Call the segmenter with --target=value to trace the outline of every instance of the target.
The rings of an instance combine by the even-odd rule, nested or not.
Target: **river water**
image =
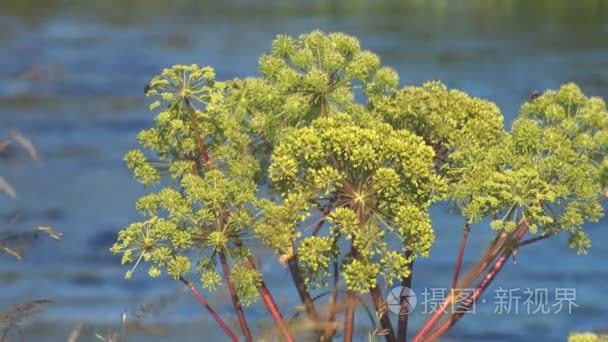
[[[2,222],[19,219],[1,229],[23,230],[40,225],[51,225],[65,234],[60,242],[40,238],[27,252],[22,262],[0,255],[0,311],[6,311],[11,305],[34,299],[51,299],[42,312],[20,324],[26,341],[64,341],[79,321],[85,324],[79,341],[95,341],[95,333],[104,334],[119,325],[122,312],[134,313],[142,303],[154,303],[163,295],[166,303],[144,315],[148,328],[129,333],[129,341],[179,341],[223,340],[223,335],[175,281],[150,279],[141,271],[128,281],[122,278],[125,270],[108,250],[121,227],[138,218],[133,201],[144,192],[121,162],[124,152],[135,147],[137,131],[150,125],[152,118],[143,95],[143,86],[159,70],[170,65],[195,63],[214,66],[220,79],[256,75],[257,60],[278,33],[298,34],[315,29],[346,32],[358,36],[364,47],[378,53],[385,64],[399,70],[402,84],[418,85],[427,80],[440,79],[448,85],[497,102],[509,123],[532,90],[556,89],[562,83],[576,81],[587,94],[608,98],[608,3],[603,1],[429,1],[314,1],[254,2],[232,0],[220,2],[118,0],[94,1],[0,1],[0,137],[13,127],[24,133],[37,147],[42,158],[35,163],[22,156],[0,161],[0,172],[17,190],[17,199],[0,198]],[[480,341],[563,341],[570,331],[608,328],[608,270],[604,261],[608,258],[606,220],[585,226],[594,243],[588,255],[579,256],[568,248],[563,236],[519,252],[516,263],[509,262],[472,317],[465,317],[445,339]],[[429,259],[417,263],[414,287],[421,303],[424,289],[445,288],[449,283],[463,221],[444,206],[433,207],[433,220],[438,239]],[[566,288],[576,289],[576,304],[571,313],[526,314],[524,289],[548,289],[552,301],[555,290]],[[261,267],[286,316],[298,302],[288,274],[270,256]],[[520,289],[519,313],[494,313],[500,289]],[[477,258],[492,234],[486,224],[474,227],[467,256],[467,264]],[[225,317],[232,310],[226,294],[210,295],[212,303]],[[263,307],[256,305],[247,309],[258,325],[269,325]],[[417,310],[410,326],[419,326],[426,315]],[[365,329],[360,332],[360,340],[367,340]],[[358,318],[365,325],[363,312]]]

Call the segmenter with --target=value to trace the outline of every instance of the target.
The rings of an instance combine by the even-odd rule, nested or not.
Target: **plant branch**
[[[334,274],[333,279],[333,286],[329,302],[329,312],[328,323],[326,329],[321,337],[321,341],[331,341],[337,330],[336,323],[337,305],[338,288],[339,278],[339,272],[338,265],[337,261],[333,261],[333,270]]]
[[[504,231],[500,231],[496,237],[484,253],[484,255],[478,263],[474,267],[460,284],[457,288],[468,288],[483,272],[491,263],[505,246],[506,242],[512,237],[515,232],[508,233]],[[438,308],[425,322],[418,332],[414,337],[413,342],[419,342],[423,336],[424,337],[443,316],[447,309],[453,302],[456,296],[456,291],[451,291],[448,296]]]
[[[408,321],[409,317],[409,312],[400,313],[398,321],[397,341],[404,342],[407,340]],[[414,262],[412,260],[409,266],[409,273],[408,277],[404,278],[401,283],[401,286],[406,287],[412,289],[413,270],[413,266]],[[407,301],[408,300],[406,296],[402,296],[400,304],[400,308],[402,308],[408,304]],[[406,250],[405,254],[406,260],[412,257],[413,253],[412,251]]]
[[[387,313],[388,310],[386,302],[384,300],[380,289],[377,286],[370,290],[370,295],[372,299],[376,309],[377,316],[379,319],[383,333],[387,342],[397,342],[395,335],[390,319]]]
[[[227,283],[231,298],[233,306],[237,314],[240,326],[244,336],[245,340],[249,342],[253,340],[245,315],[244,311],[241,304],[235,289],[233,279],[232,279],[226,255],[224,251],[220,251],[219,254],[222,267],[225,279]]]
[[[452,281],[450,294],[454,294],[457,288],[463,261],[465,248],[466,248],[466,243],[468,239],[468,235],[470,231],[470,226],[468,222],[467,222],[463,231],[463,235],[461,241],[458,252],[457,257],[453,279]],[[490,249],[486,253],[479,266],[478,270],[483,270],[486,258],[492,258],[492,250]],[[445,307],[437,312],[443,312],[447,306]],[[477,272],[473,273],[473,277],[477,277]],[[495,239],[491,246],[495,244],[498,240]],[[434,322],[439,321],[436,318]],[[441,317],[439,314],[437,317]]]
[[[497,274],[502,268],[507,259],[512,255],[517,245],[505,246],[506,242],[513,243],[517,243],[527,232],[529,228],[527,221],[522,220],[517,229],[509,235],[510,239],[502,241],[502,247],[506,247],[503,253],[495,262],[481,282],[475,289],[472,295],[462,303],[468,309],[476,301],[495,278]],[[418,342],[436,339],[442,335],[460,319],[464,310],[451,316],[448,320],[441,325],[438,330],[432,333],[432,338],[427,338],[435,325],[443,316],[448,306],[454,303],[456,298],[456,291],[451,291],[450,295],[442,304],[438,310],[429,318],[413,339],[413,342]],[[480,264],[486,263],[483,259]]]
[[[545,233],[542,234],[538,236],[525,240],[521,242],[517,245],[518,248],[529,244],[544,240],[545,239],[555,235],[559,232],[556,231],[555,232]]]
[[[350,342],[353,340],[354,330],[354,326],[355,312],[357,301],[357,297],[355,292],[347,289],[345,304],[344,327],[344,342]],[[352,258],[356,258],[358,256],[358,252],[354,245],[351,248],[351,254]],[[360,219],[360,223],[364,221]]]
[[[275,301],[263,280],[262,280],[258,289],[265,305],[267,309],[273,318],[284,338],[289,342],[294,341],[286,326],[285,322],[281,314]],[[204,162],[209,170],[214,169],[214,164],[210,157],[194,115],[195,111],[187,97],[184,101],[186,109],[190,116],[195,140]],[[245,258],[245,266],[252,270],[258,271],[250,255]],[[234,242],[239,247],[243,245],[242,241],[237,236]],[[201,176],[200,169],[197,175]]]
[[[505,249],[501,256],[496,260],[491,268],[473,292],[467,299],[462,302],[464,310],[460,310],[452,315],[446,320],[429,336],[428,341],[434,341],[443,335],[461,319],[465,312],[471,308],[493,281],[504,266],[509,257],[512,256],[518,245],[514,245],[516,246]],[[527,222],[523,221],[518,228],[514,238],[516,243],[521,240],[529,230],[529,226]]]
[[[230,338],[234,342],[238,342],[238,338],[230,328],[226,324],[209,304],[205,297],[197,290],[194,284],[184,278],[184,277],[180,276],[179,280],[186,285],[197,299],[209,312],[217,323]]]
[[[320,319],[311,296],[306,286],[304,279],[302,278],[301,271],[299,267],[297,254],[294,254],[289,260],[287,264],[293,280],[301,300],[305,307],[306,312],[309,318],[315,322],[318,322]]]
[[[483,272],[491,263],[502,250],[508,240],[509,237],[513,235],[514,232],[508,233],[503,230],[501,230],[497,235],[493,242],[490,244],[484,253],[483,257],[480,260],[460,283],[457,288],[468,288]]]
[[[262,280],[259,286],[259,291],[263,301],[268,311],[271,315],[280,331],[286,341],[291,342],[295,341],[288,330],[283,317],[279,310],[277,305],[274,299],[266,285],[264,281]],[[250,255],[245,258],[245,266],[250,269],[258,271]]]
[[[453,279],[451,287],[454,290],[457,286],[459,277],[463,261],[464,253],[466,246],[466,244],[470,230],[470,226],[468,222],[465,225],[465,226],[458,253]]]
[[[357,301],[355,292],[351,290],[347,290],[346,299],[345,304],[346,308],[344,320],[344,341],[349,342],[353,341],[354,325],[356,302]]]

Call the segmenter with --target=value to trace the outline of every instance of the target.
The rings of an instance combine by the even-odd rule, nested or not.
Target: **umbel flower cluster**
[[[122,254],[124,264],[132,264],[127,277],[143,262],[152,278],[167,274],[175,279],[196,272],[203,287],[211,291],[227,281],[244,306],[258,299],[258,288],[264,277],[248,260],[261,244],[277,253],[276,263],[289,264],[309,289],[329,286],[334,270],[346,290],[367,293],[380,286],[392,286],[408,277],[413,259],[430,256],[436,235],[427,208],[438,201],[452,202],[470,224],[492,217],[491,228],[511,232],[524,219],[530,226],[530,234],[570,234],[570,246],[583,254],[592,244],[583,230],[584,222],[600,220],[604,212],[602,204],[608,184],[608,113],[602,99],[585,96],[574,83],[525,101],[511,129],[505,129],[501,112],[494,103],[451,89],[436,81],[400,89],[398,72],[382,64],[378,56],[361,48],[358,40],[346,34],[314,32],[296,37],[278,36],[268,53],[259,58],[259,77],[218,81],[212,68],[180,65],[165,70],[151,81],[146,93],[156,100],[150,108],[159,111],[152,127],[138,134],[143,150],[129,151],[124,159],[138,181],[151,190],[135,204],[145,218],[123,229],[111,251]]]

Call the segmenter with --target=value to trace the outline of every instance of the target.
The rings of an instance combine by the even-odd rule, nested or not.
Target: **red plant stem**
[[[460,245],[459,249],[456,263],[455,270],[451,287],[453,289],[457,288],[458,281],[461,270],[465,250],[468,236],[470,229],[469,223],[466,223]]]
[[[346,296],[346,304],[345,302],[346,310],[344,320],[344,341],[349,342],[353,341],[354,327],[355,312],[356,304],[356,295],[354,291],[348,289]]]
[[[383,299],[383,297],[380,289],[377,286],[370,290],[370,296],[371,296],[376,309],[385,338],[387,342],[397,342],[395,335],[390,319],[387,312],[387,306]]]
[[[409,312],[402,312],[398,318],[398,322],[397,341],[401,342],[405,342],[407,339],[408,322],[409,316]],[[408,277],[404,278],[401,283],[401,286],[411,289],[412,287],[413,271],[414,261],[412,260],[409,266],[409,273]],[[409,303],[407,303],[407,297],[403,296],[401,299],[400,307],[402,308]],[[412,257],[413,253],[412,251],[406,250],[405,254],[406,260]]]
[[[476,288],[473,293],[463,305],[472,305],[473,302],[477,300],[494,279],[499,271],[501,270],[509,256],[513,253],[514,248],[506,248],[501,256],[494,262],[492,267],[481,282]],[[427,338],[433,327],[442,317],[448,306],[452,304],[455,298],[455,291],[452,291],[448,298],[444,301],[440,307],[426,322],[413,339],[413,342],[430,341],[434,340]],[[513,242],[517,243],[527,233],[529,226],[526,221],[522,221],[512,236],[512,239],[502,241],[503,245],[507,242]],[[438,338],[448,330],[455,322],[451,323],[443,323],[440,329],[444,329],[438,336],[434,336],[437,332],[432,333],[434,338]],[[462,317],[455,313],[452,317],[456,317],[456,321]],[[451,318],[445,321],[448,322],[455,319]]]
[[[549,233],[545,233],[540,235],[523,241],[518,244],[518,247],[520,247],[533,243],[540,241],[555,235],[558,233],[556,232],[553,232]]]
[[[224,276],[226,280],[234,309],[236,311],[240,326],[246,341],[249,342],[253,341],[253,339],[246,319],[245,314],[235,289],[233,279],[232,279],[226,255],[224,251],[220,251],[219,254]]]
[[[457,313],[453,314],[449,319],[445,320],[443,324],[425,340],[433,341],[444,334],[450,328],[461,318],[463,314],[460,310],[468,310],[472,305],[481,295],[489,285],[493,281],[497,274],[502,268],[510,255],[506,250],[496,261],[491,269],[474,291],[472,295],[464,301],[463,305]]]
[[[499,272],[500,272],[511,255],[513,255],[514,249],[512,248],[507,248],[502,254],[494,263],[492,267],[471,295],[463,303],[463,307],[465,310],[460,310],[442,323],[437,330],[432,333],[427,340],[432,341],[436,340],[444,334],[459,321],[467,310],[471,308],[474,303],[478,300],[483,293],[489,286],[496,277]],[[516,242],[522,239],[528,231],[529,227],[528,222],[523,222],[518,229],[515,238]]]
[[[338,264],[335,260],[333,266],[334,270],[333,285],[331,296],[329,302],[329,312],[328,323],[324,332],[321,337],[321,341],[331,341],[337,330],[336,323],[337,306],[338,288],[339,275]]]
[[[286,326],[283,318],[270,292],[266,286],[263,279],[258,289],[267,309],[275,321],[279,329],[283,335],[286,341],[290,342],[294,341]],[[190,117],[195,140],[199,150],[208,170],[212,170],[214,167],[213,161],[210,157],[199,128],[195,118],[195,110],[187,97],[184,101],[186,109]],[[257,270],[251,257],[247,257],[245,260],[246,267],[253,270]],[[236,237],[235,242],[236,246],[242,246],[242,241]],[[201,176],[200,170],[198,170],[198,176]]]
[[[299,267],[297,254],[295,254],[288,260],[288,267],[297,290],[301,300],[305,307],[306,312],[309,318],[315,322],[318,322],[320,319],[311,296],[302,277],[301,272]]]
[[[458,252],[454,275],[451,286],[451,294],[454,294],[454,292],[457,287],[463,261],[465,248],[466,248],[466,243],[468,239],[468,235],[470,230],[470,227],[468,223],[466,223]],[[443,312],[447,306],[445,308],[443,307],[437,311]],[[481,269],[485,268],[482,261],[480,268]],[[486,253],[486,255],[492,255],[492,253]],[[442,316],[436,316],[440,318]],[[436,318],[435,322],[438,320]]]
[[[207,310],[212,316],[217,323],[224,331],[230,338],[234,342],[238,342],[238,337],[234,333],[213,309],[209,304],[205,297],[195,288],[194,284],[184,278],[184,277],[180,276],[179,280],[186,285],[197,299]]]
[[[556,235],[552,233],[548,233],[550,234],[544,234],[521,242],[517,245],[517,248],[546,239],[547,238],[554,235]],[[445,326],[449,324],[447,323],[443,323],[443,324],[433,335],[434,338],[437,338],[436,334],[443,329],[447,330],[448,329],[453,325],[456,323],[454,322],[446,328]],[[494,264],[493,270],[495,267],[496,269],[496,265],[501,261],[497,260]],[[448,320],[452,322],[453,319]],[[508,252],[512,253],[512,251],[508,251]],[[525,235],[525,231],[523,234]],[[523,235],[520,236],[523,237]]]
[[[472,282],[482,274],[484,269],[492,262],[505,245],[508,236],[510,235],[503,231],[501,231],[487,249],[482,258],[461,284],[458,286],[461,288],[468,288]],[[455,297],[455,291],[451,291],[449,295],[438,308],[426,321],[414,337],[412,342],[420,342],[423,338],[443,316],[449,306],[452,304]]]
[[[264,281],[262,280],[258,288],[263,301],[268,311],[271,315],[280,331],[286,341],[291,342],[295,341],[288,330],[283,317],[279,310],[277,305],[274,299],[266,285]],[[251,257],[249,255],[245,260],[245,264],[248,268],[253,270],[257,270],[257,269]]]
[[[357,297],[355,292],[351,290],[347,290],[345,302],[344,329],[344,342],[350,342],[353,340],[354,332],[354,327],[355,313],[357,302]],[[351,255],[353,259],[357,258],[359,254],[353,243],[351,247]],[[362,216],[362,212],[359,207],[357,211],[359,218],[359,223],[363,222]]]
[[[443,301],[439,308],[429,317],[425,323],[414,337],[413,336],[412,342],[419,342],[423,341],[424,335],[429,332],[432,328],[440,319],[445,312],[449,305],[451,305],[452,299],[451,293],[447,299]]]
[[[484,253],[484,255],[477,264],[467,275],[460,283],[458,287],[461,288],[467,288],[477,279],[496,257],[500,252],[504,246],[509,237],[513,236],[513,233],[508,233],[504,231],[500,231],[497,235],[493,242],[488,247]]]

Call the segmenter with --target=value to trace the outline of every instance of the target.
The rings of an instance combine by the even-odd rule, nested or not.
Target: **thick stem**
[[[383,298],[381,291],[378,287],[375,287],[369,291],[376,309],[377,314],[383,331],[383,333],[387,342],[397,342],[395,335],[390,319],[387,312],[387,305]]]
[[[230,328],[226,324],[209,304],[205,297],[195,288],[194,284],[190,282],[183,277],[180,276],[179,280],[186,285],[201,304],[206,308],[217,323],[230,338],[234,342],[238,342],[238,338]]]
[[[266,285],[264,281],[262,280],[258,288],[263,301],[268,311],[273,318],[279,330],[287,342],[291,342],[295,341],[288,330],[283,317],[279,310],[277,305],[274,299]],[[257,270],[257,269],[251,257],[249,255],[245,260],[245,264],[248,268],[253,270]]]
[[[337,307],[338,287],[339,275],[338,264],[335,260],[333,264],[334,271],[333,286],[331,295],[329,301],[329,312],[328,323],[326,329],[321,337],[321,341],[330,341],[335,334],[337,330],[336,321]]]
[[[401,342],[405,342],[407,339],[408,322],[409,316],[409,312],[400,313],[398,319],[398,323],[397,340]],[[404,278],[401,283],[401,286],[406,287],[410,289],[412,288],[413,270],[414,262],[412,260],[409,266],[409,273],[408,277]],[[402,296],[400,306],[402,308],[406,305],[408,305],[406,296]],[[412,258],[413,252],[408,250],[405,253],[406,259]]]
[[[235,289],[234,283],[231,275],[226,255],[224,251],[220,251],[219,254],[224,276],[226,280],[230,294],[234,309],[236,311],[240,326],[244,336],[245,340],[249,342],[253,340],[245,315],[245,314]]]
[[[354,291],[348,290],[346,296],[344,324],[344,341],[349,342],[353,341],[354,327],[355,312],[356,304],[357,298],[356,300],[356,295]]]
[[[347,290],[345,302],[344,330],[344,342],[350,342],[353,340],[354,332],[354,327],[355,313],[357,301],[357,297],[355,292],[351,290]],[[351,248],[351,258],[357,258],[359,254],[357,250],[353,245]],[[363,222],[362,218],[362,214],[359,210],[359,221]]]
[[[320,318],[316,309],[312,298],[307,288],[304,280],[302,277],[298,262],[297,254],[295,254],[288,260],[288,267],[297,290],[301,300],[304,305],[307,314],[309,318],[316,323],[320,320]]]

